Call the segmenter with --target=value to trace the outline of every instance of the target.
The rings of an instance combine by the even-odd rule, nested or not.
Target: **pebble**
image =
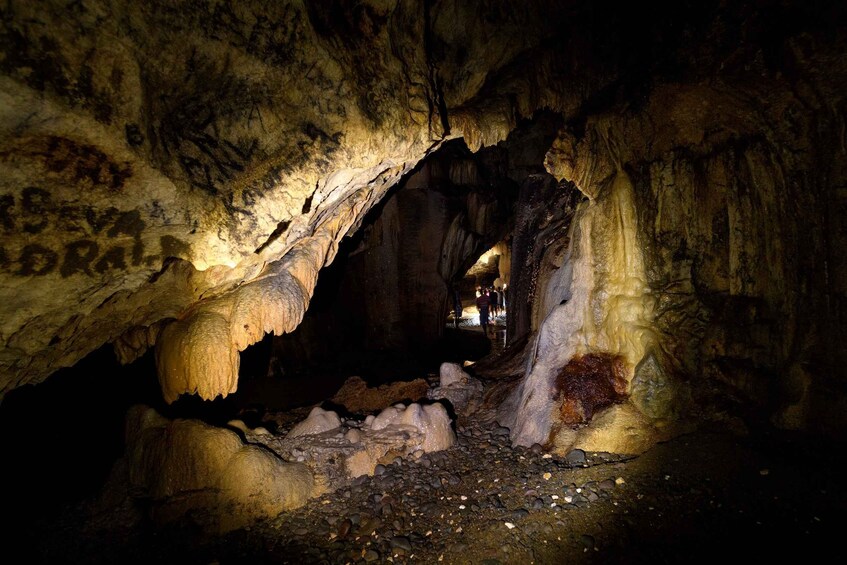
[[[584,451],[580,449],[573,449],[565,456],[565,460],[569,463],[573,465],[580,465],[586,463],[586,455]]]
[[[346,519],[342,521],[337,530],[338,537],[345,537],[349,533],[352,528],[353,524],[350,519]]]
[[[614,481],[610,479],[606,479],[602,481],[598,485],[601,490],[613,490],[615,486],[615,481]]]
[[[524,518],[530,514],[525,508],[518,508],[520,509],[513,510],[510,514],[510,518],[516,521],[518,521]]]
[[[404,536],[395,536],[391,538],[390,544],[392,548],[397,548],[402,549],[408,552],[411,552],[412,548],[410,540]]]

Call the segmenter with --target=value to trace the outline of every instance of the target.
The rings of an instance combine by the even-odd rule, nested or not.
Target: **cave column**
[[[623,359],[627,382],[632,380],[634,370],[655,338],[649,329],[653,310],[653,302],[647,286],[643,254],[638,239],[637,215],[632,182],[625,171],[618,169],[598,190],[582,191],[598,195],[580,204],[573,221],[571,239],[572,276],[569,291],[570,299],[552,309],[541,324],[527,376],[518,390],[519,397],[512,439],[517,446],[548,442],[555,431],[556,379],[562,368],[575,356],[591,353],[602,353]]]

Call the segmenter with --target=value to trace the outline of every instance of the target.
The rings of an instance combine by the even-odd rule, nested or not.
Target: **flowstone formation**
[[[211,533],[220,533],[243,527],[257,520],[273,517],[283,511],[301,506],[311,497],[321,492],[311,470],[302,463],[285,461],[260,445],[245,443],[233,430],[211,426],[197,420],[167,420],[150,407],[136,406],[129,411],[127,419],[127,454],[112,476],[112,497],[122,485],[126,496],[149,500],[149,518],[159,525],[177,521],[190,513],[199,524]]]
[[[239,420],[230,421],[227,427],[216,427],[194,419],[167,419],[150,407],[139,405],[132,408],[127,415],[126,454],[115,467],[107,487],[100,496],[99,504],[105,509],[122,504],[128,500],[134,504],[145,500],[146,518],[161,526],[188,520],[208,534],[221,534],[250,525],[303,505],[310,499],[349,485],[354,478],[375,474],[378,465],[387,465],[397,458],[419,458],[424,454],[448,449],[457,442],[450,417],[442,404],[398,403],[362,418],[340,418],[336,412],[315,406],[306,417],[283,435],[273,434],[264,427],[251,428]]]

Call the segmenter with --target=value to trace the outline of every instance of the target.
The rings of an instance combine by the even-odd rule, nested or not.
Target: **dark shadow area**
[[[40,385],[29,385],[10,391],[0,404],[0,440],[6,460],[16,463],[2,465],[3,484],[16,495],[3,502],[3,510],[18,520],[43,517],[96,492],[105,481],[115,460],[123,453],[125,411],[134,403],[143,402],[162,408],[162,402],[151,351],[131,365],[122,366],[118,363],[111,346],[103,346],[72,367],[59,370]]]
[[[483,358],[491,352],[492,348],[491,340],[485,337],[481,332],[458,328],[459,329],[447,327],[441,340],[435,344],[432,357],[436,372],[442,362],[452,362],[460,364],[464,361],[476,361]]]

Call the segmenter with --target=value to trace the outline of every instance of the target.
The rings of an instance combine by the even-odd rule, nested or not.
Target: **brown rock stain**
[[[597,411],[612,404],[623,401],[627,396],[627,386],[625,362],[621,356],[607,353],[592,353],[572,358],[556,377],[556,391],[554,400],[561,400],[560,417],[562,424],[572,426],[589,422]]]

